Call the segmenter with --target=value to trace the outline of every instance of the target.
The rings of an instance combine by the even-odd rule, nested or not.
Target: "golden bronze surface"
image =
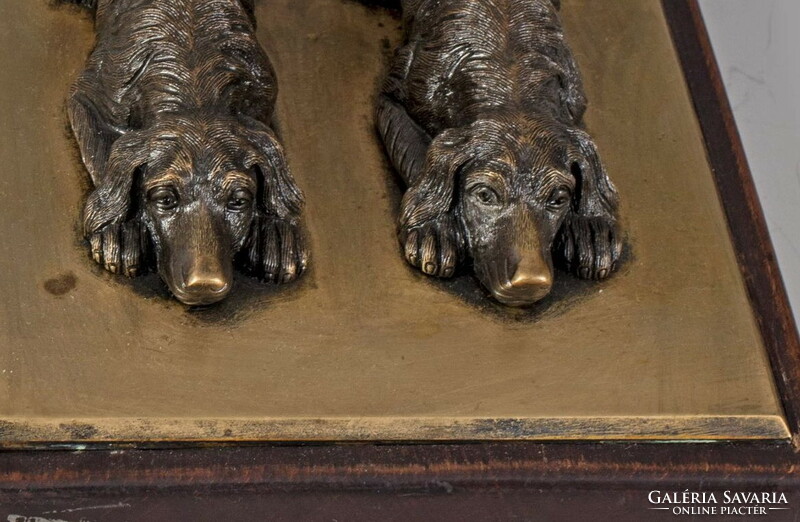
[[[530,310],[508,309],[489,300],[470,277],[439,283],[410,268],[399,254],[394,228],[401,191],[374,130],[374,103],[392,50],[400,43],[399,20],[386,11],[343,0],[269,0],[257,5],[258,37],[268,51],[282,84],[277,109],[279,130],[297,180],[306,192],[308,234],[315,257],[306,278],[282,289],[237,275],[235,293],[214,308],[191,310],[174,301],[153,274],[128,282],[97,268],[84,252],[78,217],[88,187],[75,145],[68,136],[64,94],[82,67],[94,39],[91,20],[72,9],[52,9],[46,2],[0,3],[2,56],[0,152],[0,235],[6,248],[0,255],[0,437],[6,446],[48,441],[486,439],[725,439],[789,437],[734,255],[692,107],[658,0],[615,2],[564,0],[561,14],[591,102],[586,118],[620,193],[625,194],[619,213],[630,240],[628,259],[613,278],[599,283],[559,277],[550,296]]]

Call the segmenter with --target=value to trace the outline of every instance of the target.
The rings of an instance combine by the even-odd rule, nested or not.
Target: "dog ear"
[[[577,187],[574,197],[573,209],[579,217],[591,217],[614,218],[618,205],[618,193],[609,178],[599,156],[595,143],[587,133],[581,130],[575,129],[569,132],[576,146],[577,154],[570,158],[570,167],[572,174],[576,177]]]
[[[247,131],[247,139],[256,151],[246,162],[246,168],[256,168],[259,179],[259,193],[258,198],[261,212],[268,216],[275,216],[283,219],[300,217],[304,203],[304,197],[302,192],[295,182],[287,164],[283,148],[272,130],[266,125],[258,121],[248,118],[244,118]]]
[[[605,279],[613,270],[621,254],[621,242],[617,219],[618,197],[617,191],[610,180],[600,159],[595,143],[587,133],[578,129],[570,129],[569,134],[574,147],[569,159],[570,170],[577,180],[571,209],[566,218],[558,239],[555,243],[555,254],[565,262],[567,268],[581,277],[589,279]]]
[[[141,131],[134,131],[126,134],[117,139],[110,148],[110,152],[95,190],[91,193],[87,200],[84,213],[84,233],[88,237],[99,232],[108,225],[122,223],[131,219],[131,195],[137,171],[146,164],[149,153],[147,145],[147,136]]]
[[[431,143],[427,151],[424,164],[417,177],[409,187],[402,200],[400,218],[401,237],[404,237],[407,232],[426,223],[444,219],[452,213],[458,174],[461,168],[470,158],[472,131],[471,127],[448,129],[439,134]]]

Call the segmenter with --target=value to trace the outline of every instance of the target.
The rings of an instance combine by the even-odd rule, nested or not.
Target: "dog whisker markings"
[[[273,67],[255,37],[252,4],[247,0],[98,0],[94,6],[98,39],[85,68],[73,86],[68,101],[70,123],[94,186],[84,209],[84,232],[89,241],[92,259],[111,273],[135,277],[154,267],[175,297],[189,305],[208,305],[226,297],[233,283],[233,259],[244,260],[243,268],[276,283],[292,281],[301,274],[308,256],[299,254],[303,197],[291,174],[282,148],[270,126],[278,88]],[[278,230],[283,230],[283,241],[277,241]],[[248,255],[236,255],[246,248]]]

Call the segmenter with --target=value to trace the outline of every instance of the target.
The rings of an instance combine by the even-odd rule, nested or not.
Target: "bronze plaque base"
[[[306,192],[313,267],[300,283],[277,289],[240,275],[230,299],[210,309],[188,309],[171,299],[155,275],[128,282],[93,266],[76,232],[87,180],[66,127],[64,102],[69,85],[82,67],[93,41],[91,22],[70,9],[55,9],[40,1],[0,4],[0,45],[6,49],[0,81],[0,166],[0,273],[0,441],[6,446],[51,442],[309,440],[593,439],[776,439],[789,437],[761,341],[737,265],[691,103],[658,0],[615,2],[564,0],[563,19],[591,100],[587,121],[622,197],[622,214],[630,248],[623,270],[605,283],[585,283],[560,273],[554,294],[530,310],[509,310],[491,302],[468,275],[443,284],[410,270],[400,255],[394,228],[400,190],[373,129],[373,103],[389,54],[400,39],[400,21],[390,12],[345,0],[272,0],[258,4],[259,36],[274,61],[280,80],[278,123],[296,179]]]

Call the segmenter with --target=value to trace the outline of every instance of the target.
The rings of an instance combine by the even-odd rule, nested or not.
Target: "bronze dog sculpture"
[[[269,281],[283,283],[296,279],[306,267],[307,257],[299,224],[304,197],[290,175],[282,148],[270,126],[277,92],[276,76],[268,58],[256,40],[252,0],[98,0],[94,6],[97,41],[86,67],[74,85],[68,103],[69,120],[94,187],[84,211],[84,232],[90,243],[93,259],[111,272],[134,276],[147,269],[149,251],[153,250],[158,272],[177,299],[188,305],[211,304],[224,298],[231,290],[234,255],[252,272]]]
[[[616,215],[618,195],[607,176],[591,137],[581,128],[586,102],[577,66],[562,34],[557,0],[401,0],[408,40],[397,52],[379,100],[377,124],[391,161],[408,186],[401,205],[399,238],[408,263],[435,277],[451,277],[459,263],[471,258],[477,278],[499,302],[512,306],[529,305],[549,294],[553,281],[553,258],[580,277],[601,280],[611,275],[621,254],[621,242]]]

